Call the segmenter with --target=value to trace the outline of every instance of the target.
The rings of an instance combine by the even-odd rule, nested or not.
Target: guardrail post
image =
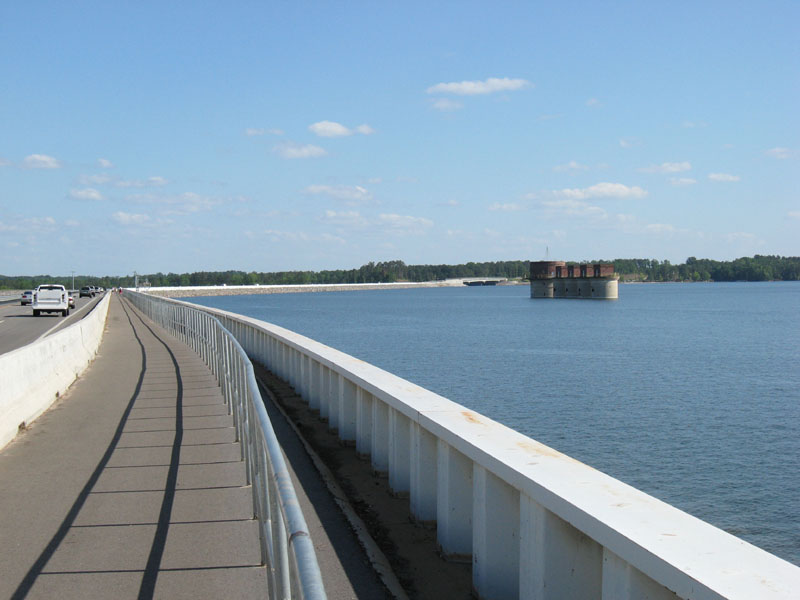
[[[340,440],[347,442],[355,441],[356,437],[357,395],[356,385],[344,377],[339,377],[339,417],[338,419],[339,429],[338,433]]]
[[[417,423],[411,422],[411,429],[412,438],[411,442],[410,477],[410,507],[412,515],[419,521],[423,523],[434,523],[437,515],[437,439]]]
[[[520,517],[520,505],[519,492],[476,463],[473,468],[473,537],[472,568],[473,586],[479,598],[490,598],[494,600],[515,600],[519,597],[520,587],[519,579],[520,551],[519,529]],[[593,597],[579,595],[563,594],[564,590],[557,587],[561,598],[572,598]]]
[[[356,414],[356,451],[359,456],[366,457],[370,454],[371,450],[372,438],[373,398],[371,394],[362,388],[358,386],[356,402],[357,406]]]
[[[646,598],[656,600],[673,600],[677,597],[673,592],[651,579],[609,550],[604,548],[603,553],[602,588],[602,600],[632,600],[636,598]]]
[[[389,431],[390,427],[389,418],[389,408],[387,404],[376,398],[372,401],[372,421],[371,452],[370,450],[372,469],[378,473],[387,473],[389,469]]]
[[[437,541],[445,556],[457,560],[468,560],[472,553],[473,467],[473,463],[469,458],[439,439],[437,458],[438,463],[437,474]]]
[[[320,371],[323,368],[321,364],[314,359],[309,357],[310,364],[309,369],[308,398],[308,405],[310,410],[319,410],[320,405],[321,381]]]
[[[336,372],[332,370],[330,371],[329,396],[329,403],[328,426],[329,430],[334,431],[338,431],[339,425],[340,410],[339,407],[341,400],[341,390],[339,381],[340,375]]]
[[[603,550],[601,546],[568,523],[522,493],[520,499],[520,597],[542,598],[546,600],[567,597],[573,598],[596,597],[605,584],[604,573]],[[610,565],[609,569],[614,569],[616,565]]]
[[[299,366],[298,389],[298,395],[308,402],[309,397],[308,394],[308,382],[310,378],[309,374],[310,366],[310,358],[303,353],[299,353]]]
[[[290,355],[291,349],[287,344],[280,342],[280,360],[279,365],[280,377],[286,381],[290,381]]]
[[[410,420],[404,415],[393,409],[389,409],[389,487],[396,494],[401,495],[409,491],[410,483]]]
[[[301,382],[300,372],[301,366],[301,352],[291,347],[290,354],[291,358],[290,369],[290,382],[292,386],[299,395],[301,394],[300,388]]]
[[[320,412],[319,416],[321,420],[329,420],[330,410],[331,384],[331,379],[332,375],[331,370],[327,367],[321,366],[320,382],[321,388],[319,412]]]

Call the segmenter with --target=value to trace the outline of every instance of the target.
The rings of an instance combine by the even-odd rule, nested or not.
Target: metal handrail
[[[242,459],[246,461],[247,482],[252,486],[254,513],[259,522],[262,562],[267,568],[270,598],[316,600],[327,599],[312,541],[279,444],[259,391],[252,364],[236,338],[212,315],[171,300],[126,290],[124,296],[145,314],[195,350],[217,377],[229,412],[233,416],[236,438],[241,443]]]

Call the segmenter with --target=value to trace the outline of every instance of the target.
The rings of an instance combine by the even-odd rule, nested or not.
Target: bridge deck
[[[265,598],[265,571],[260,562],[256,522],[252,520],[252,500],[231,421],[213,376],[192,350],[140,316],[128,304],[112,298],[105,336],[95,363],[62,400],[0,454],[0,525],[3,559],[0,569],[0,598],[186,597]]]
[[[266,598],[265,568],[261,566],[257,528],[238,443],[218,386],[210,371],[191,349],[116,296],[111,298],[106,330],[95,362],[60,401],[0,453],[0,598]],[[344,518],[296,437],[277,411],[268,404],[318,556],[329,599],[384,599],[388,595]]]

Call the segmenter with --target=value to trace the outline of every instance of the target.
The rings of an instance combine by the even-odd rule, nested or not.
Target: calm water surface
[[[621,285],[619,301],[530,300],[528,286],[421,289],[194,298],[190,300],[273,322],[372,363],[486,415],[786,559],[800,565],[800,282],[768,283]]]

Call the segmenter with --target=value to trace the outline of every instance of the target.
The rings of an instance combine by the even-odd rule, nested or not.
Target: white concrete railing
[[[479,598],[504,599],[598,598],[605,600],[686,598],[690,599],[797,599],[800,592],[800,568],[475,412],[365,362],[280,327],[229,312],[200,307],[213,314],[234,334],[249,355],[292,384],[300,395],[325,418],[342,440],[354,442],[358,452],[369,457],[375,470],[388,473],[389,484],[396,493],[409,493],[412,516],[420,522],[436,522],[438,542],[446,556],[471,557],[473,587]]]
[[[0,449],[15,437],[22,423],[30,424],[58,398],[88,366],[94,357],[101,342],[111,294],[107,293],[105,297],[82,319],[64,329],[15,350],[0,355]]]

